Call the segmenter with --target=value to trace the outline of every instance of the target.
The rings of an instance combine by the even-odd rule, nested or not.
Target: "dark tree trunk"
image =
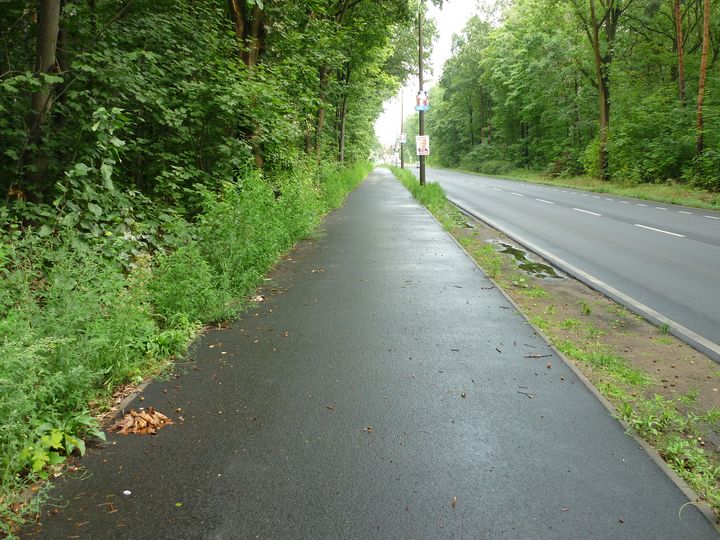
[[[699,158],[702,154],[704,149],[704,133],[703,110],[708,59],[709,35],[710,13],[710,0],[704,0],[703,13],[702,49],[698,88],[697,109],[697,130],[696,153]]]
[[[43,191],[45,186],[47,166],[47,156],[43,148],[43,127],[53,103],[53,85],[47,84],[43,80],[40,88],[31,95],[31,109],[28,115],[28,138],[29,148],[24,155],[23,161],[26,166],[25,173],[25,183],[37,192]],[[41,0],[38,5],[36,59],[36,72],[41,75],[59,71],[57,61],[57,45],[61,5],[61,0]]]
[[[683,38],[681,0],[674,0],[674,15],[676,31],[677,66],[678,72],[679,98],[682,105],[684,108],[686,102],[685,97],[685,72],[684,61]]]

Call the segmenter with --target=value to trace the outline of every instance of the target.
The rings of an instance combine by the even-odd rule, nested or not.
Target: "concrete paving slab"
[[[104,450],[91,450],[81,463],[88,470],[84,478],[61,481],[52,494],[67,507],[43,519],[32,535],[44,538],[581,538],[716,538],[715,529],[645,453],[438,224],[386,170],[378,169],[349,197],[345,206],[327,217],[320,237],[303,243],[278,265],[263,292],[267,299],[223,331],[210,331],[196,345],[191,359],[178,378],[151,383],[133,406],[154,406],[178,422],[149,437],[111,435]]]

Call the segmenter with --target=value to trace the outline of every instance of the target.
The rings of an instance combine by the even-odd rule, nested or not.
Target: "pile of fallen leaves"
[[[155,434],[160,428],[174,423],[167,417],[150,406],[147,410],[141,409],[140,411],[132,410],[115,423],[110,429],[112,431],[119,431],[120,434],[125,435],[130,433],[141,434]]]

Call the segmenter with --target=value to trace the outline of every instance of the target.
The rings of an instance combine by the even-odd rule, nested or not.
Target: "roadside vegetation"
[[[717,44],[720,40],[720,3],[709,0],[660,2],[637,2],[622,0],[598,4],[572,0],[516,0],[510,3],[498,3],[496,11],[472,17],[454,41],[453,51],[436,86],[430,92],[431,109],[426,113],[426,130],[433,148],[427,164],[495,175],[514,175],[526,169],[568,185],[632,196],[694,205],[693,200],[717,208],[720,204],[720,90]],[[417,133],[417,120],[409,118],[404,128],[410,141]]]
[[[405,1],[277,1],[156,0],[71,2],[6,2],[0,12],[0,186],[5,203],[0,211],[0,536],[12,533],[20,521],[36,509],[39,497],[26,497],[44,486],[40,481],[61,474],[69,456],[83,454],[91,441],[104,438],[97,416],[113,407],[132,386],[162,373],[204,326],[232,317],[244,308],[262,276],[284,252],[314,229],[322,215],[341,204],[345,196],[370,170],[367,161],[375,144],[372,126],[384,103],[409,75],[416,55],[412,21],[416,9]]]
[[[525,315],[546,337],[614,406],[617,418],[654,447],[658,453],[698,494],[720,517],[720,395],[720,366],[670,335],[668,327],[656,327],[621,306],[568,277],[552,277],[555,272],[542,261],[518,248],[507,249],[513,242],[499,232],[463,214],[446,200],[438,183],[421,187],[411,171],[390,167],[394,174],[438,219],[485,271],[514,301]],[[529,259],[531,271],[523,271],[518,264],[527,261],[525,257]]]

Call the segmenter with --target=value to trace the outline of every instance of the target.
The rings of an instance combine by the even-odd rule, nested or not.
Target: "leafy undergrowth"
[[[113,239],[113,257],[105,256],[107,234],[93,243],[84,238],[81,244],[71,224],[52,233],[41,236],[32,229],[7,225],[0,249],[0,472],[0,533],[9,534],[37,504],[37,497],[29,505],[23,491],[38,481],[58,475],[69,455],[83,455],[87,440],[104,437],[95,416],[109,408],[114,390],[121,385],[138,383],[163,371],[175,356],[183,354],[203,324],[230,317],[242,310],[257,284],[282,253],[314,229],[323,214],[340,204],[347,193],[365,177],[371,165],[362,163],[344,170],[327,164],[319,170],[300,166],[294,172],[268,181],[258,173],[250,173],[236,183],[226,182],[219,193],[201,192],[203,211],[194,223],[172,215],[154,232],[157,248],[134,251],[138,242],[130,235]]]
[[[670,337],[666,328],[657,329],[608,299],[591,301],[589,296],[578,299],[558,285],[551,285],[529,274],[519,273],[514,258],[499,252],[488,240],[501,234],[479,223],[471,230],[465,226],[466,220],[458,210],[444,199],[444,194],[433,185],[422,187],[409,172],[392,169],[421,203],[430,198],[429,209],[496,283],[511,296],[525,314],[565,356],[571,360],[616,408],[617,416],[654,447],[660,456],[720,515],[720,456],[717,450],[720,439],[720,409],[717,405],[718,369],[713,362]],[[679,363],[684,357],[691,384],[703,388],[678,393],[676,387],[682,380]],[[583,295],[587,294],[583,286],[573,280],[573,286]],[[484,227],[488,230],[482,234],[476,231]],[[662,367],[663,360],[671,365]]]

